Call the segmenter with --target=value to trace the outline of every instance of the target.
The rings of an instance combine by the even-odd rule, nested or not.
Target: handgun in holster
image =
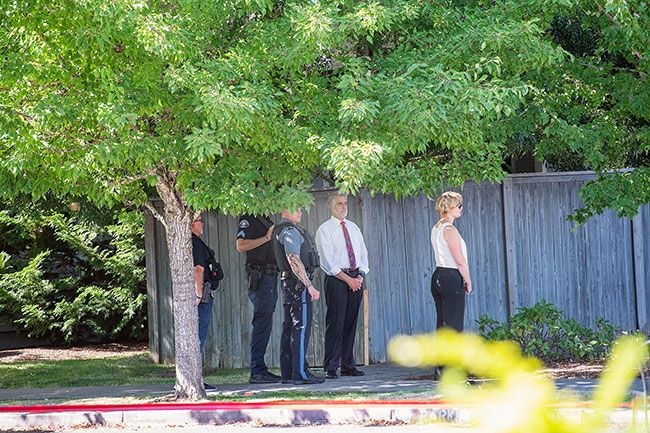
[[[262,270],[260,266],[245,264],[245,269],[246,273],[247,271],[249,288],[252,290],[256,290],[260,281],[262,277]]]

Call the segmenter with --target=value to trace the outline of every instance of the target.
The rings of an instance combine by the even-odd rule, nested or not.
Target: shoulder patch
[[[239,223],[239,228],[244,229],[248,228],[250,224],[248,220],[244,219],[242,219]]]

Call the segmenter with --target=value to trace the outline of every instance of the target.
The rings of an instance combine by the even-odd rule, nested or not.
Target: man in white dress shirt
[[[332,194],[328,199],[328,205],[332,216],[318,228],[316,235],[316,243],[321,260],[320,266],[325,273],[324,289],[327,308],[326,321],[324,368],[327,378],[334,379],[338,377],[337,370],[340,366],[342,376],[361,376],[366,374],[356,368],[353,353],[356,327],[359,309],[362,299],[362,287],[365,276],[369,272],[367,252],[361,231],[355,223],[346,219],[348,208],[346,195]]]

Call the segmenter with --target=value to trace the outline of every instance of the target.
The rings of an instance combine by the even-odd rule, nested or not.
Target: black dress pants
[[[353,349],[356,331],[359,308],[362,300],[362,290],[352,292],[347,284],[335,277],[326,275],[324,282],[325,298],[327,306],[326,318],[325,351],[323,366],[325,371],[336,371],[340,365],[342,371],[355,369],[355,361],[353,355]]]
[[[458,269],[437,267],[434,272],[431,282],[431,291],[434,299],[437,316],[437,329],[448,327],[460,332],[464,330],[464,316],[465,300],[464,281]]]
[[[311,330],[313,309],[311,298],[306,287],[297,279],[282,280],[282,287],[284,318],[280,346],[280,362],[281,376],[283,380],[306,380],[309,376],[308,365],[306,357]]]

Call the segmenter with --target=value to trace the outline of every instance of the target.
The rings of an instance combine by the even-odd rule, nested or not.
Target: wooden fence
[[[215,295],[212,321],[205,350],[205,360],[208,365],[216,367],[234,368],[250,366],[250,338],[253,309],[248,297],[244,271],[245,255],[235,251],[236,235],[238,231],[238,218],[223,215],[207,214],[204,220],[204,232],[202,237],[215,253],[224,270],[225,277]],[[173,362],[174,354],[171,285],[163,226],[146,211],[145,216],[145,231],[149,304],[149,338],[151,354],[156,361],[166,363]],[[320,300],[314,303],[314,316],[308,355],[309,366],[321,366],[324,354],[325,314],[325,301],[323,295]],[[310,210],[303,213],[301,224],[313,236],[319,225],[330,217],[327,205],[328,191],[316,191],[314,195],[315,201]],[[279,297],[273,320],[272,332],[267,352],[267,365],[279,366],[279,351],[282,317],[282,295],[279,287]],[[355,360],[360,363],[364,361],[363,322],[360,316],[355,347]],[[360,199],[350,198],[349,203],[349,219],[357,222],[362,229],[360,214]],[[318,270],[314,279],[314,286],[322,292],[324,274]],[[277,222],[281,218],[276,215],[271,218]],[[157,200],[156,206],[163,206]]]
[[[467,242],[470,268],[475,290],[468,300],[465,322],[468,329],[476,329],[475,320],[483,313],[503,322],[521,306],[530,306],[542,299],[552,302],[581,323],[592,326],[601,316],[623,329],[650,329],[650,300],[645,291],[650,284],[650,256],[647,245],[650,235],[650,206],[644,206],[633,220],[617,218],[613,211],[594,218],[578,229],[565,218],[580,204],[578,189],[585,182],[594,177],[593,173],[511,175],[501,184],[466,183],[462,191],[464,198],[463,216],[456,223]],[[435,329],[435,311],[430,291],[430,277],[435,267],[429,236],[431,227],[438,219],[432,201],[423,196],[397,200],[389,196],[371,197],[364,191],[357,198],[350,198],[350,218],[361,226],[368,247],[371,270],[367,277],[368,345],[364,347],[363,324],[360,319],[355,352],[357,362],[363,361],[365,348],[371,362],[386,361],[386,345],[394,335],[429,332]],[[237,220],[223,215],[209,215],[204,238],[216,252],[226,272],[226,278],[215,302],[213,323],[206,351],[207,361],[211,366],[236,367],[248,365],[250,329],[252,308],[247,298],[243,271],[244,257],[234,250]],[[152,355],[158,362],[170,362],[173,358],[173,333],[170,283],[163,228],[147,213],[146,224],[147,274],[149,298],[150,343]],[[309,359],[310,365],[322,365],[325,303],[323,299],[316,305]],[[314,192],[315,204],[303,217],[303,224],[311,234],[329,217],[326,205],[327,191]],[[278,301],[267,359],[270,365],[278,365],[281,305]],[[322,273],[315,280],[317,288],[322,288]]]

